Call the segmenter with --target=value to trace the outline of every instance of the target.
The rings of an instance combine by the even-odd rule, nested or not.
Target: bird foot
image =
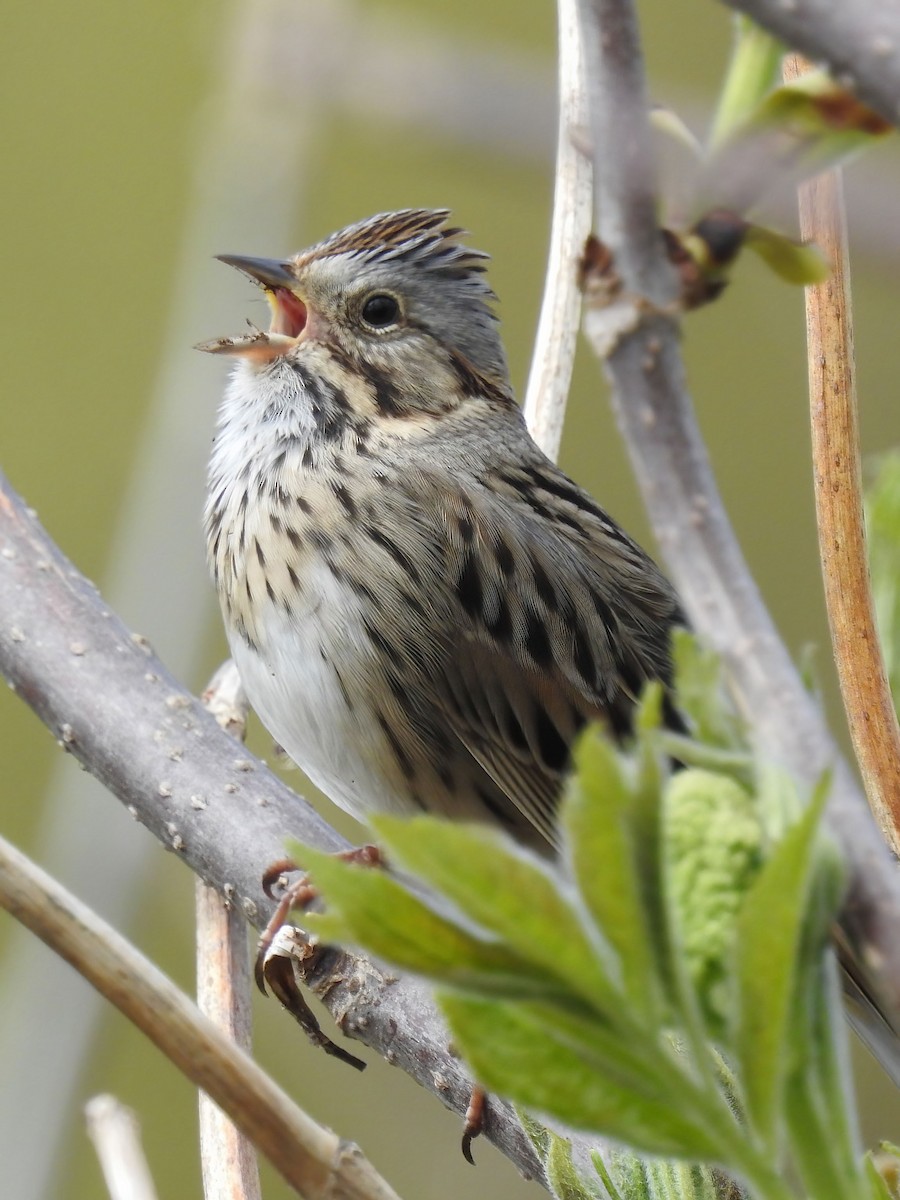
[[[278,903],[259,940],[254,968],[255,982],[264,995],[270,991],[299,1023],[313,1043],[319,1046],[328,1054],[338,1058],[359,1070],[364,1069],[365,1063],[328,1038],[324,1033],[304,997],[295,974],[295,964],[301,960],[307,963],[318,952],[303,933],[288,922],[289,914],[296,909],[306,910],[319,894],[304,871],[291,881],[286,876],[301,870],[291,859],[284,859],[271,864],[264,873],[262,883],[265,894]],[[380,866],[384,860],[378,848],[372,844],[340,852],[337,858],[367,866]]]
[[[475,1161],[471,1150],[472,1142],[483,1132],[487,1102],[487,1093],[479,1084],[473,1084],[464,1119],[464,1127],[461,1144],[462,1153],[467,1162],[475,1166]]]
[[[330,1039],[322,1030],[316,1017],[305,998],[295,970],[300,963],[307,963],[317,952],[300,930],[285,924],[277,932],[269,950],[257,965],[257,981],[268,985],[269,990],[301,1027],[311,1042],[329,1055],[337,1058],[360,1071],[365,1069],[366,1063]]]
[[[262,993],[266,995],[267,959],[276,935],[281,928],[286,925],[289,914],[296,909],[305,910],[318,896],[318,891],[307,875],[290,859],[282,859],[271,864],[262,875],[262,889],[270,899],[277,901],[276,908],[260,936],[257,946],[254,974],[257,985]],[[376,867],[384,865],[384,858],[377,845],[368,844],[339,852],[336,857],[343,861],[365,866]],[[289,881],[286,876],[301,871],[295,880]]]

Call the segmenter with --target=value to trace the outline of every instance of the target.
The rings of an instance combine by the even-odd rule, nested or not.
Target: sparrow
[[[549,853],[556,844],[555,813],[576,737],[588,721],[600,721],[616,739],[628,738],[639,693],[649,679],[672,684],[671,631],[684,620],[675,591],[653,561],[590,496],[553,463],[532,440],[514,396],[482,252],[466,247],[447,210],[406,209],[363,220],[286,259],[220,256],[263,288],[272,312],[270,328],[207,343],[200,348],[235,359],[219,412],[209,469],[205,524],[209,560],[233,657],[251,704],[276,741],[330,799],[362,822],[374,810],[492,822],[532,848]],[[681,721],[667,690],[664,713],[676,728]]]

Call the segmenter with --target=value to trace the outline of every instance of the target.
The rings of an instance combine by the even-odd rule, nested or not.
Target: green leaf
[[[864,1161],[864,1167],[870,1186],[871,1200],[900,1200],[900,1147],[888,1141],[880,1141],[877,1153],[873,1152],[866,1155]]]
[[[862,1200],[864,1190],[853,1163],[844,1162],[842,1154],[834,1154],[833,1139],[836,1133],[831,1127],[826,1107],[806,1072],[798,1072],[787,1080],[785,1110],[790,1133],[792,1159],[808,1193],[818,1200]]]
[[[516,1107],[516,1114],[524,1131],[528,1137],[542,1163],[546,1160],[550,1142],[550,1132],[545,1125],[538,1121],[522,1107]]]
[[[717,107],[710,136],[710,147],[714,150],[727,140],[748,118],[759,105],[775,83],[783,50],[782,44],[744,15],[735,19],[735,40],[732,56]]]
[[[825,281],[831,275],[831,266],[816,245],[799,242],[764,226],[749,224],[746,232],[745,245],[757,254],[775,274],[790,284],[805,286]]]
[[[614,1191],[610,1191],[610,1200],[661,1200],[656,1195],[650,1170],[650,1160],[640,1157],[627,1147],[617,1147],[609,1157],[610,1171],[604,1173],[598,1166],[597,1158],[592,1155],[592,1161],[600,1176],[605,1181],[611,1174],[614,1178]]]
[[[734,708],[727,696],[720,657],[687,631],[678,629],[674,631],[672,646],[673,653],[677,704],[692,728],[693,736],[699,743],[728,750],[747,751],[749,744],[745,726],[735,717]]]
[[[806,178],[844,162],[892,130],[890,123],[837,83],[826,71],[816,69],[775,89],[758,108],[744,130],[754,131],[768,129],[777,131],[782,137],[781,158],[798,178]]]
[[[894,1169],[895,1187],[891,1188],[876,1162],[874,1153],[868,1153],[864,1160],[864,1168],[869,1188],[869,1200],[896,1200],[900,1191],[896,1186],[896,1164]]]
[[[810,1194],[820,1198],[860,1195],[865,1189],[859,1174],[853,1083],[844,1036],[842,993],[830,934],[844,893],[845,873],[833,844],[824,840],[817,849],[796,967],[797,978],[790,1035],[792,1053],[787,1080],[786,1114],[794,1160]]]
[[[666,140],[662,149],[671,148],[678,151],[683,155],[684,151],[688,152],[688,162],[695,171],[703,159],[703,147],[696,135],[672,108],[667,108],[662,104],[654,104],[649,113],[650,123],[656,132],[664,134]]]
[[[607,1014],[621,1008],[619,987],[615,979],[616,966],[608,950],[589,936],[560,876],[543,862],[495,830],[479,826],[451,823],[427,816],[406,819],[381,815],[372,818],[370,823],[389,851],[403,866],[447,898],[478,925],[498,937],[539,976],[562,983],[590,1007]]]
[[[631,1200],[631,1196],[626,1188],[624,1195],[613,1179],[605,1161],[600,1153],[596,1150],[591,1152],[591,1161],[610,1200]]]
[[[793,778],[782,768],[763,763],[758,766],[758,776],[756,788],[757,798],[757,809],[769,848],[782,840],[799,821],[804,811],[804,806]],[[827,775],[822,782],[822,786],[827,785]]]
[[[597,1193],[590,1189],[577,1171],[573,1162],[570,1141],[548,1130],[549,1148],[544,1164],[548,1183],[556,1200],[598,1200]]]
[[[661,105],[653,105],[650,111],[650,121],[653,128],[666,135],[683,148],[689,151],[692,159],[696,162],[703,157],[703,148],[698,139],[678,114],[673,110]]]
[[[516,1115],[537,1154],[544,1169],[548,1187],[556,1200],[600,1200],[597,1192],[579,1175],[572,1159],[571,1142],[542,1124],[524,1108],[516,1106]]]
[[[722,1172],[709,1167],[685,1162],[641,1159],[627,1149],[617,1149],[610,1154],[608,1166],[596,1152],[591,1154],[592,1162],[611,1200],[723,1200],[727,1196],[745,1195],[735,1187],[728,1187]]]
[[[623,1030],[611,1025],[605,1025],[593,1014],[566,1009],[541,999],[529,1000],[529,1013],[534,1020],[553,1028],[556,1036],[576,1053],[588,1057],[607,1078],[626,1089],[655,1092],[678,1089],[682,1066],[662,1030],[631,1029],[623,1037]]]
[[[536,1018],[527,1005],[502,1002],[490,1002],[455,993],[442,993],[439,998],[455,1039],[479,1079],[488,1089],[579,1128],[591,1130],[626,1142],[645,1152],[703,1159],[717,1159],[721,1149],[702,1110],[702,1100],[685,1079],[683,1087],[665,1094],[645,1094],[621,1087],[599,1070],[591,1055],[574,1049],[553,1027]]]
[[[610,943],[617,956],[626,992],[633,1006],[646,1017],[660,1009],[661,990],[644,902],[642,882],[637,869],[636,850],[630,822],[635,786],[626,779],[622,760],[608,740],[595,730],[580,739],[575,751],[575,772],[569,782],[559,815],[564,841],[564,855],[585,905],[603,938]]]
[[[707,160],[698,187],[698,210],[722,208],[743,216],[748,213],[771,187],[804,180],[826,169],[840,165],[876,141],[892,128],[887,122],[823,72],[813,71],[770,92],[741,122],[732,124],[727,136],[718,139]]]
[[[716,1188],[712,1172],[709,1168],[683,1162],[671,1162],[663,1160],[654,1160],[646,1164],[652,1195],[660,1200],[720,1200],[720,1189]]]
[[[822,787],[797,822],[775,848],[752,885],[737,920],[736,960],[736,1021],[732,1037],[738,1075],[751,1124],[775,1156],[778,1152],[778,1122],[789,1056],[788,1034],[795,983],[795,968],[808,891],[815,837],[827,790]]]
[[[645,688],[637,710],[635,722],[636,743],[634,748],[635,776],[631,788],[628,819],[634,858],[634,869],[640,890],[640,899],[646,933],[650,941],[648,948],[654,963],[662,997],[666,1002],[670,1002],[672,989],[668,918],[662,886],[662,830],[660,797],[673,766],[666,744],[669,734],[662,726],[664,693],[661,685],[655,681]],[[657,1009],[653,1019],[659,1023],[662,1010]],[[652,997],[654,1008],[658,999]]]
[[[738,1189],[734,1187],[726,1189],[723,1185],[724,1181],[721,1171],[717,1171],[715,1167],[703,1164],[679,1164],[682,1170],[689,1170],[691,1178],[691,1190],[687,1193],[695,1200],[723,1200],[723,1195],[734,1196]]]
[[[794,1028],[791,1038],[818,1073],[821,1064],[827,1064],[830,1073],[837,1065],[831,1050],[830,1026],[840,1026],[843,1016],[841,991],[834,978],[834,955],[831,939],[834,923],[840,910],[847,883],[846,869],[835,844],[823,838],[817,846],[800,944],[797,957],[797,981]],[[817,1086],[827,1090],[832,1084],[839,1104],[832,1117],[835,1123],[842,1108],[848,1080],[827,1080],[824,1074],[817,1074]],[[819,1054],[824,1047],[829,1053]]]
[[[311,871],[329,906],[328,913],[307,913],[303,924],[328,941],[357,943],[400,966],[441,981],[486,992],[521,996],[559,994],[561,990],[545,972],[540,972],[499,943],[479,938],[438,914],[385,871],[352,864],[304,846],[296,846],[295,855]]]

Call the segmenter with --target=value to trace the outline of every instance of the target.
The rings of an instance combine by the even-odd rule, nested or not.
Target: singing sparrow
[[[532,442],[512,393],[482,253],[463,246],[445,210],[405,210],[360,221],[287,260],[221,256],[263,287],[272,310],[271,328],[201,347],[237,359],[220,410],[210,465],[205,521],[209,556],[233,656],[252,705],[277,741],[332,800],[361,820],[369,810],[430,811],[457,818],[496,821],[522,840],[545,849],[554,842],[554,812],[574,737],[587,720],[600,719],[619,737],[629,732],[636,697],[646,679],[670,680],[670,630],[682,618],[674,591],[652,561],[585,492],[556,467]]]

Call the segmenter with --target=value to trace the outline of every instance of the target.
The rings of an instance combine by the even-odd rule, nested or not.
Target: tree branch
[[[110,1095],[97,1095],[85,1105],[85,1117],[89,1136],[94,1145],[111,1200],[157,1200],[157,1195],[141,1143],[139,1125],[135,1114]]]
[[[677,319],[672,315],[677,286],[658,231],[642,62],[633,8],[629,0],[582,0],[582,23],[589,55],[594,162],[597,181],[596,232],[611,252],[622,292],[616,303],[628,312],[611,339],[608,313],[600,308],[586,311],[585,332],[602,358],[612,390],[612,401],[661,550],[695,628],[724,658],[738,703],[764,753],[810,785],[828,767],[835,773],[827,820],[850,865],[851,891],[843,916],[844,932],[864,968],[869,987],[889,1013],[900,1012],[900,879],[849,767],[841,758],[814,699],[807,692],[780,639],[744,561],[721,501],[685,384]]]
[[[197,969],[197,1006],[241,1050],[251,1054],[251,975],[247,949],[247,929],[242,917],[214,890],[197,879],[195,890]],[[204,1200],[262,1200],[255,1147],[248,1137],[231,1121],[205,1091],[199,1092],[199,1127]]]
[[[833,651],[846,716],[866,793],[883,835],[895,854],[900,853],[900,732],[877,629],[865,528],[848,243],[841,171],[831,170],[801,184],[798,189],[801,237],[816,244],[832,267],[829,279],[805,289],[812,454],[819,548]],[[798,55],[788,55],[783,66],[786,81],[796,80],[810,67]]]
[[[558,457],[576,350],[581,303],[577,280],[577,265],[592,225],[592,164],[582,145],[587,130],[588,118],[581,38],[579,32],[577,0],[557,0],[559,117],[553,210],[548,263],[539,322],[523,406],[526,422],[533,439],[554,462]]]
[[[292,1187],[307,1200],[399,1200],[393,1191],[356,1148],[304,1114],[261,1068],[125,939],[5,841],[0,838],[0,904],[80,972],[105,997],[124,1013],[186,1076],[207,1093],[268,1158]]]
[[[893,125],[900,121],[900,8],[894,0],[876,4],[861,0],[754,0],[724,0],[729,6],[745,13],[792,48],[803,52],[807,58],[826,66],[839,83],[851,89]]]
[[[169,673],[142,636],[131,634],[103,602],[97,591],[60,552],[0,472],[0,670],[66,749],[96,775],[167,848],[237,907],[258,928],[264,924],[274,907],[259,887],[264,868],[284,856],[285,840],[290,835],[332,853],[348,845],[310,806],[218,726],[212,716]],[[426,987],[415,980],[394,978],[365,958],[329,950],[318,958],[307,979],[344,1031],[399,1066],[461,1116],[465,1111],[473,1082],[462,1064],[448,1052],[448,1035]],[[510,1105],[492,1099],[484,1134],[528,1176],[544,1179],[540,1164]]]

